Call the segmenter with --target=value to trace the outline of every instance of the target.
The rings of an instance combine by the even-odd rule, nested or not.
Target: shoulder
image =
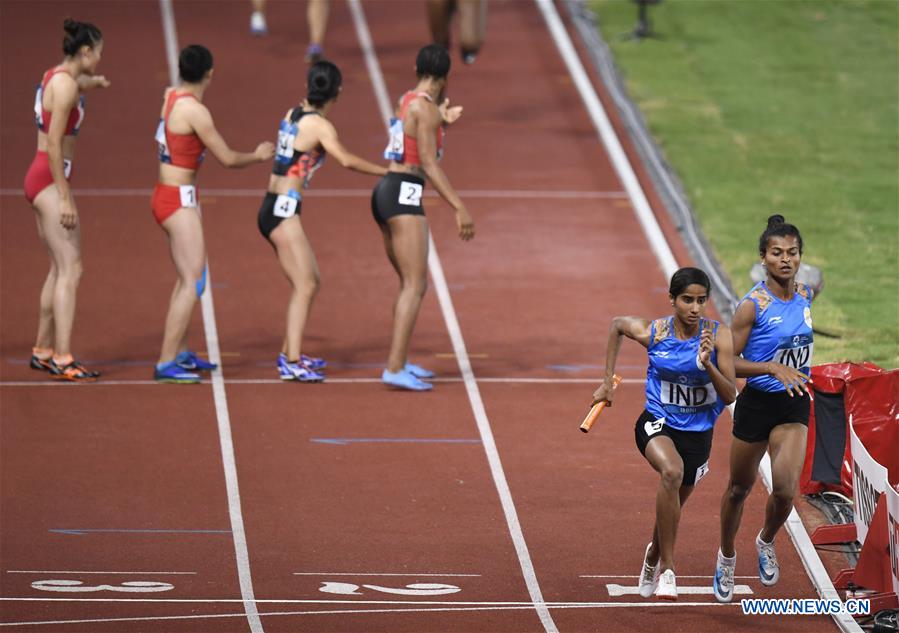
[[[50,77],[45,86],[52,86],[53,95],[61,98],[67,100],[76,98],[80,91],[77,81],[71,75],[66,72],[57,72]]]
[[[654,345],[668,337],[672,334],[670,318],[666,317],[653,320],[649,322],[650,334],[650,345]]]
[[[741,303],[741,307],[744,303],[751,302],[754,306],[754,313],[756,310],[760,314],[764,312],[770,305],[772,301],[772,297],[763,283],[760,282],[753,287],[746,295]]]
[[[814,297],[814,292],[810,286],[796,282],[796,293],[803,298],[808,302],[811,303]]]

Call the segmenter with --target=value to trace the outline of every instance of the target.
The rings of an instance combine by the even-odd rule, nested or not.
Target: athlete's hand
[[[255,156],[259,162],[263,162],[273,159],[275,150],[273,143],[266,141],[258,145],[254,152]]]
[[[60,202],[60,223],[66,230],[71,230],[77,227],[78,221],[78,212],[74,200],[70,199],[62,199]]]
[[[612,381],[604,379],[603,383],[597,388],[593,394],[593,399],[591,406],[605,400],[608,404],[605,406],[612,406],[612,402],[614,391],[614,385]]]
[[[463,110],[463,106],[456,106],[450,107],[448,97],[440,104],[439,109],[442,119],[443,124],[450,125],[456,121],[461,117]]]
[[[800,396],[809,393],[808,383],[811,383],[810,378],[803,373],[793,368],[771,360],[768,364],[768,373],[784,385],[788,394],[792,397],[795,395]]]
[[[96,87],[107,88],[111,86],[111,82],[103,75],[94,76],[94,83]]]
[[[713,334],[711,329],[705,329],[701,335],[699,347],[698,358],[699,361],[703,367],[708,368],[711,364],[711,354],[714,348]]]
[[[459,235],[460,238],[464,241],[468,241],[474,238],[475,234],[474,222],[466,208],[462,207],[456,211],[456,219]]]

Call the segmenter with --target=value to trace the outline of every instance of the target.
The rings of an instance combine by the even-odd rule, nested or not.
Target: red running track
[[[325,385],[279,384],[273,366],[279,346],[287,285],[254,222],[268,167],[226,172],[211,160],[200,176],[215,312],[248,559],[239,561],[224,474],[228,463],[211,385],[180,387],[149,384],[173,276],[164,240],[148,209],[156,169],[152,135],[168,73],[158,3],[80,3],[78,17],[101,26],[106,43],[102,68],[114,87],[91,95],[76,161],[86,269],[79,298],[75,352],[105,372],[95,386],[46,383],[26,366],[46,262],[20,184],[35,145],[30,116],[34,81],[57,59],[59,24],[71,4],[0,2],[2,244],[0,495],[0,626],[17,631],[632,631],[832,631],[829,619],[743,617],[737,605],[718,606],[710,594],[684,595],[676,606],[615,594],[608,585],[634,586],[653,515],[656,480],[632,443],[632,424],[642,407],[643,351],[625,344],[619,363],[627,383],[589,437],[575,430],[600,372],[607,321],[615,313],[666,314],[665,282],[537,10],[531,2],[491,2],[488,45],[474,66],[453,68],[450,96],[467,110],[450,134],[444,167],[474,213],[479,235],[472,244],[458,241],[447,205],[428,197],[428,217],[539,590],[550,608],[542,621],[532,599],[476,421],[434,289],[427,295],[413,342],[413,361],[433,367],[443,379],[430,394],[391,393],[375,380],[386,355],[395,282],[367,204],[373,180],[329,165],[319,172],[302,211],[322,271],[323,287],[307,330],[305,352],[327,357],[332,367]],[[203,42],[216,54],[216,75],[206,100],[229,144],[243,149],[272,136],[280,114],[303,95],[304,8],[293,3],[269,2],[270,37],[249,37],[247,3],[175,2],[178,42]],[[386,135],[347,4],[334,1],[326,50],[344,71],[344,90],[332,116],[346,145],[368,158],[379,157]],[[709,587],[717,539],[717,503],[725,483],[730,421],[722,418],[713,448],[712,469],[684,511],[677,552],[680,587]],[[412,60],[427,36],[423,8],[414,2],[365,2],[364,9],[391,100],[413,84]],[[794,550],[784,535],[778,547],[784,573],[777,588],[762,588],[754,577],[737,579],[759,597],[815,597]],[[749,501],[738,546],[741,576],[754,570],[752,541],[766,498],[758,488]],[[246,616],[247,581],[242,595],[239,569],[249,571],[259,619]],[[458,587],[452,594],[417,595],[412,584]],[[196,348],[205,348],[199,308],[192,331]]]

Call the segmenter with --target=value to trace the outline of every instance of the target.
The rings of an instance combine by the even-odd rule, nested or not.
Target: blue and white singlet
[[[697,335],[687,340],[678,340],[674,328],[674,316],[655,320],[651,324],[650,339],[647,351],[649,361],[645,391],[647,411],[658,419],[664,418],[667,425],[677,430],[696,432],[705,431],[712,428],[724,405],[723,401],[719,398],[708,373],[698,360],[698,356],[701,334],[705,329],[712,328],[713,335],[717,334],[719,322],[701,318]],[[717,365],[717,355],[713,348],[711,362]]]
[[[813,339],[812,320],[810,308],[814,292],[806,285],[797,283],[791,300],[786,302],[774,296],[763,281],[752,288],[742,301],[753,301],[755,308],[755,319],[742,354],[745,360],[756,362],[775,361],[798,370],[809,377],[813,351]],[[758,390],[769,392],[785,391],[784,385],[770,374],[749,377],[746,384]]]

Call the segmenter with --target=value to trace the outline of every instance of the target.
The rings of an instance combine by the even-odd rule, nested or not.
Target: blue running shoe
[[[176,357],[175,362],[181,369],[197,371],[212,371],[218,368],[218,365],[204,360],[191,351],[187,350],[187,351],[182,352]]]
[[[406,363],[404,370],[410,373],[417,378],[422,379],[430,379],[434,378],[436,374],[431,371],[411,363]]]
[[[324,375],[310,369],[301,362],[294,363],[290,363],[285,355],[281,354],[278,359],[278,369],[281,380],[288,381],[308,382],[315,383],[324,381],[325,377]]]
[[[734,588],[734,576],[736,556],[730,558],[724,557],[719,548],[713,584],[713,592],[717,601],[721,603],[728,603],[732,601]]]
[[[319,372],[327,367],[327,363],[323,358],[310,357],[304,354],[300,354],[300,364],[315,372]],[[279,356],[279,363],[283,360],[286,364],[287,358],[286,354],[282,353]]]
[[[423,381],[418,378],[409,371],[405,369],[395,373],[385,369],[382,374],[382,382],[391,386],[403,389],[415,391],[428,391],[432,389],[433,385]]]
[[[250,30],[252,35],[259,36],[265,36],[268,32],[266,20],[264,14],[258,11],[254,11],[251,15],[250,24]]]
[[[157,365],[154,372],[154,381],[165,383],[186,384],[193,384],[201,382],[198,374],[186,371],[178,365],[177,361],[171,361],[161,365]]]
[[[768,586],[775,585],[779,579],[779,565],[776,554],[773,541],[769,543],[764,542],[761,538],[761,531],[755,541],[758,554],[760,580],[763,585]]]

